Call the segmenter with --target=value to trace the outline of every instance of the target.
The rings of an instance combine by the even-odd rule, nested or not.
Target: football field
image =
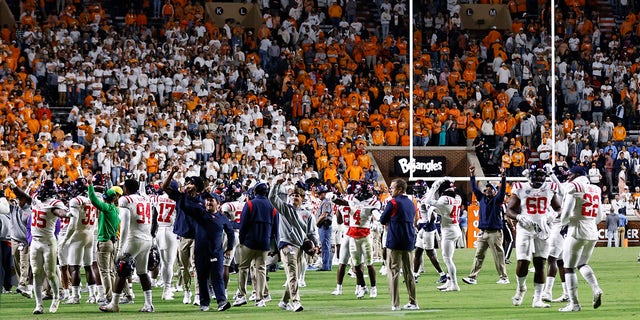
[[[507,266],[511,285],[496,285],[497,276],[492,257],[488,256],[479,277],[477,286],[464,284],[461,279],[469,273],[475,249],[457,249],[454,258],[457,268],[461,291],[444,293],[437,290],[434,282],[438,278],[430,264],[417,283],[417,295],[420,311],[391,311],[386,276],[378,275],[378,296],[375,300],[367,297],[359,301],[354,295],[355,279],[346,276],[341,297],[329,294],[336,286],[336,272],[307,271],[307,287],[300,289],[304,311],[296,314],[278,309],[277,304],[283,294],[284,271],[270,273],[269,286],[273,300],[264,308],[255,308],[252,303],[220,313],[215,311],[201,312],[198,307],[182,304],[182,293],[176,293],[175,301],[160,301],[161,288],[154,288],[155,314],[143,314],[136,311],[142,307],[143,298],[139,284],[133,284],[136,295],[135,304],[121,305],[121,312],[116,314],[101,313],[95,305],[84,304],[86,293],[80,305],[61,305],[57,314],[48,314],[49,301],[45,301],[45,314],[37,316],[31,314],[35,301],[16,294],[0,294],[0,319],[196,319],[201,318],[258,320],[277,319],[387,319],[391,317],[409,319],[556,319],[636,319],[640,318],[640,306],[638,302],[638,288],[640,284],[640,265],[637,261],[638,248],[596,248],[591,264],[604,292],[602,306],[597,310],[593,310],[591,289],[579,275],[579,298],[584,310],[573,313],[560,313],[556,310],[566,303],[552,303],[551,309],[534,309],[530,307],[533,293],[532,272],[527,279],[528,291],[522,306],[514,307],[510,301],[515,289],[515,262]],[[401,284],[401,304],[408,303],[405,286]],[[236,276],[232,275],[228,291],[232,294],[236,287]],[[558,279],[554,288],[554,297],[559,296],[562,290]],[[511,256],[515,261],[515,253]]]

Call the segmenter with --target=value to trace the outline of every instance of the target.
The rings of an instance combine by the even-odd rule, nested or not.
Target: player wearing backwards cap
[[[545,183],[547,175],[545,170],[533,165],[526,174],[530,181],[523,183],[517,182],[512,185],[512,195],[508,201],[507,212],[509,216],[517,221],[516,243],[518,263],[516,267],[517,283],[516,294],[512,297],[512,301],[515,306],[520,306],[527,290],[526,281],[532,253],[535,271],[534,276],[534,293],[532,307],[537,308],[547,308],[551,306],[542,301],[541,297],[545,282],[544,265],[549,252],[549,245],[548,241],[549,233],[547,222],[548,207],[551,206],[556,211],[560,210],[560,198],[556,195],[557,185],[553,183]]]
[[[145,197],[138,194],[139,184],[135,179],[127,179],[124,183],[124,195],[118,199],[118,204],[121,220],[119,250],[122,256],[129,254],[136,262],[137,267],[136,271],[139,278],[143,291],[145,302],[139,312],[156,312],[152,302],[152,291],[151,280],[148,274],[147,269],[149,254],[152,243],[152,237],[157,227],[157,213],[152,214],[151,202]],[[125,285],[126,279],[129,275],[119,274],[116,279],[114,291],[111,303],[100,307],[100,310],[106,312],[119,312],[119,301]]]
[[[121,190],[110,189],[105,192],[104,197],[104,202],[98,199],[93,183],[95,178],[92,176],[87,177],[88,189],[88,197],[91,202],[98,210],[97,260],[102,286],[98,286],[98,290],[97,303],[105,303],[112,298],[112,289],[115,279],[114,274],[114,245],[117,240],[117,234],[120,223],[120,220],[116,203],[121,194]]]
[[[28,201],[32,203],[31,226],[31,230],[32,240],[30,250],[30,264],[32,268],[34,283],[34,295],[36,302],[36,306],[32,314],[44,314],[42,292],[45,279],[49,281],[53,292],[53,299],[49,311],[51,313],[56,313],[60,303],[59,290],[59,286],[60,280],[56,269],[57,247],[57,241],[54,234],[58,218],[63,218],[68,217],[67,208],[57,197],[58,190],[56,184],[51,180],[47,180],[43,181],[38,191],[35,199],[30,197],[16,185],[13,179],[7,179],[12,190],[20,197],[25,197]]]
[[[224,311],[230,308],[231,304],[227,301],[223,278],[223,259],[231,257],[231,250],[235,244],[232,226],[228,218],[218,211],[223,199],[216,193],[202,192],[202,194],[189,192],[194,186],[185,186],[185,192],[177,203],[180,203],[183,212],[193,218],[195,235],[195,250],[198,254],[194,258],[195,265],[197,272],[197,280],[199,284],[200,307],[201,311],[208,311],[210,302],[209,283],[211,283],[216,299],[218,311]],[[228,242],[226,246],[222,247],[222,235],[223,231],[227,236]],[[201,197],[206,200],[203,206]]]
[[[69,208],[71,216],[66,237],[62,241],[62,247],[68,246],[68,253],[69,257],[67,261],[70,267],[72,290],[71,294],[65,304],[80,304],[80,267],[84,265],[86,281],[88,285],[89,291],[90,302],[95,303],[96,288],[95,279],[92,268],[93,254],[94,231],[97,225],[97,208],[90,201],[87,197],[87,181],[83,178],[79,178],[72,183],[70,192],[74,197],[69,200]]]
[[[174,222],[176,218],[176,202],[163,194],[163,190],[158,186],[150,185],[147,189],[147,194],[150,201],[157,214],[158,232],[156,236],[157,245],[160,252],[161,270],[161,274],[163,286],[162,300],[174,300],[172,288],[173,268],[177,256],[178,242],[176,235],[173,231]]]
[[[463,282],[470,284],[476,284],[478,275],[483,263],[487,249],[491,249],[496,269],[500,278],[497,283],[500,284],[509,284],[509,280],[506,271],[506,267],[503,246],[503,232],[504,223],[501,207],[505,199],[506,181],[506,172],[503,168],[500,189],[496,190],[495,186],[488,181],[483,192],[477,186],[475,178],[475,165],[469,168],[472,190],[475,195],[479,205],[479,222],[478,227],[482,232],[477,241],[477,248],[472,269],[468,277],[462,278]]]
[[[459,217],[462,199],[457,195],[452,182],[444,177],[435,181],[430,190],[425,197],[426,200],[429,205],[435,207],[435,212],[441,217],[441,224],[442,244],[441,248],[443,259],[447,268],[449,278],[446,283],[438,287],[439,290],[447,292],[450,291],[460,291],[457,279],[457,274],[456,267],[453,261],[453,256],[456,242],[461,236],[461,231],[459,227]]]
[[[585,169],[579,166],[575,166],[570,169],[568,178],[569,182],[564,190],[565,196],[562,207],[561,223],[568,226],[567,237],[564,243],[563,253],[564,267],[567,290],[569,294],[569,304],[558,310],[562,312],[580,311],[581,307],[577,294],[577,276],[575,272],[576,267],[593,290],[593,307],[597,309],[601,304],[602,291],[593,270],[588,264],[598,238],[597,224],[604,219],[605,215],[601,209],[601,189],[596,185],[591,184],[585,174]]]
[[[267,300],[271,300],[267,293],[266,268],[266,261],[268,253],[272,248],[275,248],[275,243],[278,238],[279,217],[275,208],[267,197],[269,192],[269,186],[265,183],[259,183],[253,189],[254,197],[245,203],[242,210],[239,227],[238,264],[238,290],[239,292],[233,306],[238,306],[246,304],[246,286],[249,269],[253,264],[252,273],[255,273],[254,289],[256,293],[256,307],[265,307]]]

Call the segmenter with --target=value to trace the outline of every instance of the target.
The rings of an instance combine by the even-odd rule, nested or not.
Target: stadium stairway
[[[362,22],[364,27],[366,28],[371,36],[377,34],[377,29],[380,23],[380,7],[376,5],[376,1],[366,0],[357,0],[358,8],[356,16],[358,20]]]
[[[603,34],[610,36],[614,30],[618,28],[619,24],[623,21],[617,21],[617,20],[614,14],[613,9],[611,5],[608,0],[596,0],[599,16],[599,24],[602,35]]]

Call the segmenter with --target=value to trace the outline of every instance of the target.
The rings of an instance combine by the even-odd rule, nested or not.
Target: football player
[[[349,245],[350,237],[346,235],[346,230],[349,229],[351,221],[351,213],[352,209],[350,205],[353,202],[355,189],[350,187],[346,189],[348,193],[344,199],[334,199],[333,201],[336,205],[336,220],[339,226],[342,225],[340,233],[342,235],[339,244],[337,245],[338,253],[337,285],[335,290],[330,294],[335,295],[342,295],[342,286],[347,267],[350,257]]]
[[[36,304],[33,314],[44,314],[42,293],[45,279],[49,282],[52,288],[53,298],[49,311],[51,313],[56,313],[60,303],[59,290],[59,281],[58,272],[56,269],[57,247],[57,240],[54,234],[58,218],[65,218],[69,216],[67,209],[63,202],[57,199],[57,186],[53,180],[44,180],[37,191],[35,199],[28,196],[25,192],[18,188],[13,179],[9,179],[8,183],[15,194],[28,200],[32,204],[31,225],[30,223],[32,239],[30,250],[30,263],[32,267],[34,286],[34,293]]]
[[[550,248],[547,260],[548,264],[546,281],[542,296],[543,302],[567,302],[569,300],[566,288],[566,284],[563,266],[564,263],[562,255],[565,237],[565,233],[561,232],[563,228],[560,219],[561,212],[550,212],[550,231],[549,242]],[[566,185],[569,171],[564,167],[559,165],[553,168],[548,163],[545,167],[551,180],[559,185],[559,196],[562,200],[563,195],[563,191]],[[555,281],[555,276],[559,271],[563,292],[560,297],[553,299],[552,291]]]
[[[545,282],[544,265],[549,253],[549,231],[547,223],[547,215],[549,206],[556,211],[560,210],[560,198],[556,195],[557,185],[553,183],[545,183],[547,175],[545,170],[534,165],[525,173],[529,181],[524,183],[517,182],[512,185],[512,195],[508,202],[507,215],[517,221],[516,244],[518,261],[516,266],[517,284],[516,292],[512,299],[513,305],[520,306],[527,290],[526,281],[529,265],[532,259],[534,266],[534,293],[532,307],[537,308],[547,308],[551,306],[542,301],[541,297]]]
[[[87,196],[87,181],[83,178],[78,178],[70,187],[70,192],[73,197],[69,202],[69,208],[71,215],[70,221],[66,237],[61,242],[61,247],[68,247],[68,263],[70,267],[72,290],[71,294],[65,304],[79,304],[80,300],[80,267],[83,266],[85,270],[85,275],[89,290],[89,300],[95,300],[96,292],[95,278],[92,267],[93,257],[94,232],[97,224],[97,209],[91,203]]]
[[[145,197],[138,194],[139,184],[135,179],[126,179],[124,185],[124,194],[118,201],[121,222],[120,231],[120,239],[119,243],[120,249],[120,255],[130,254],[136,262],[137,267],[136,270],[138,276],[143,290],[145,302],[139,312],[156,312],[152,301],[152,291],[151,280],[147,270],[149,253],[152,243],[152,237],[156,230],[157,226],[157,218],[156,214],[152,214],[152,206],[150,201]],[[100,307],[100,310],[106,312],[119,312],[120,297],[123,291],[127,279],[119,276],[117,276],[111,303]]]
[[[223,270],[223,276],[225,288],[227,288],[229,280],[230,269],[233,261],[240,261],[236,256],[236,249],[239,242],[239,234],[238,225],[239,225],[243,207],[244,207],[246,198],[242,193],[242,189],[234,185],[230,185],[226,190],[224,199],[228,202],[222,203],[220,209],[222,214],[224,214],[229,220],[234,229],[235,245],[231,252],[230,258],[225,258]],[[223,247],[226,247],[228,240],[225,233],[223,233]]]
[[[602,291],[593,270],[588,264],[599,236],[597,224],[605,218],[605,214],[601,209],[601,188],[590,183],[583,167],[575,166],[570,169],[567,186],[564,190],[565,194],[562,207],[561,223],[568,226],[567,237],[564,243],[563,254],[565,277],[567,290],[569,294],[569,304],[558,310],[562,312],[580,311],[581,307],[577,294],[577,276],[575,272],[576,267],[593,290],[593,306],[596,310],[601,304]]]
[[[176,204],[174,200],[168,198],[160,187],[156,185],[149,185],[146,191],[150,201],[157,214],[158,231],[156,235],[157,246],[160,252],[161,275],[163,284],[162,300],[174,300],[173,287],[172,289],[173,271],[177,255],[178,245],[177,235],[173,232],[173,228],[175,217]]]
[[[60,285],[62,290],[60,298],[62,300],[68,299],[70,297],[69,290],[71,284],[70,277],[69,261],[70,253],[66,241],[69,229],[70,229],[70,218],[59,218],[59,225],[57,237],[58,237],[58,264],[60,272]],[[57,186],[58,193],[57,198],[65,204],[68,204],[70,195],[69,186],[65,184],[62,184]],[[49,289],[44,291],[49,292]],[[47,284],[45,284],[46,289]]]
[[[441,248],[443,259],[447,268],[449,276],[447,282],[437,288],[446,292],[451,291],[460,291],[457,279],[457,271],[453,259],[456,243],[461,236],[461,230],[459,227],[459,218],[462,202],[461,198],[457,193],[452,181],[442,178],[435,181],[425,197],[427,204],[434,207],[434,212],[441,217],[441,231],[442,241]]]
[[[373,264],[372,251],[371,229],[372,221],[379,219],[380,215],[381,204],[375,195],[375,191],[372,184],[367,184],[361,188],[360,192],[356,196],[356,201],[350,203],[351,210],[350,225],[346,234],[349,238],[349,251],[353,261],[357,281],[356,296],[359,299],[363,298],[368,290],[371,298],[377,298],[377,293],[375,269]],[[371,290],[367,289],[364,278],[363,265],[366,264],[371,284]]]
[[[447,280],[447,276],[440,266],[435,249],[435,238],[437,230],[437,216],[434,211],[434,207],[428,205],[425,198],[427,190],[426,183],[422,180],[417,180],[413,186],[413,192],[414,200],[417,204],[418,212],[417,226],[418,230],[416,237],[416,248],[413,263],[414,278],[417,284],[420,273],[419,271],[422,263],[422,255],[425,251],[431,263],[440,276],[438,283],[445,283]]]

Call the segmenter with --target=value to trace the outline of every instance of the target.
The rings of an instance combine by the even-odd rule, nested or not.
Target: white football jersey
[[[35,198],[34,198],[32,203],[31,226],[31,233],[33,237],[49,238],[53,238],[54,236],[58,216],[53,214],[53,210],[57,208],[67,212],[67,208],[61,200],[55,199],[48,199],[42,202]],[[67,222],[68,224],[68,217]]]
[[[157,220],[159,227],[169,227],[173,226],[175,220],[176,202],[166,196],[160,195],[153,195],[148,197],[152,205],[156,210],[158,214]]]
[[[372,223],[377,213],[379,219],[381,202],[377,198],[373,197],[359,202],[356,198],[349,202],[350,204],[350,221],[349,228],[346,235],[356,238],[364,237],[369,235]]]
[[[78,196],[69,200],[69,208],[71,215],[71,227],[77,232],[93,232],[97,225],[97,209],[90,201],[87,197],[82,196]]]
[[[436,209],[434,210],[441,218],[440,223],[443,228],[459,224],[459,219],[462,202],[461,198],[457,195],[454,197],[443,195],[436,200],[431,199],[428,203]]]
[[[231,202],[226,202],[222,204],[220,209],[222,213],[228,217],[231,221],[238,223],[240,223],[241,216],[245,203],[244,201],[235,201]]]
[[[512,186],[512,194],[517,196],[520,200],[521,214],[527,214],[533,222],[540,223],[546,223],[549,208],[554,195],[558,190],[558,185],[554,183],[545,182],[540,188],[536,189],[531,186],[529,182],[515,182]]]
[[[577,239],[590,240],[597,240],[599,235],[598,231],[597,224],[604,219],[605,215],[601,208],[601,189],[596,185],[590,184],[587,177],[581,176],[568,183],[565,189],[566,195],[563,201],[561,223],[569,226],[568,235]]]
[[[152,216],[151,209],[152,204],[147,197],[137,194],[133,194],[131,195],[123,196],[119,198],[118,205],[121,211],[128,210],[130,214],[128,224],[129,228],[128,233],[129,238],[133,238],[145,240],[152,240],[151,231]]]

